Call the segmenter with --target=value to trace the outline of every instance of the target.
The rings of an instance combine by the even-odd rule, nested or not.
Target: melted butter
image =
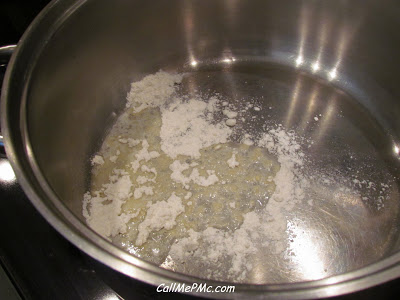
[[[99,190],[104,184],[108,183],[115,169],[121,170],[128,173],[133,184],[132,195],[122,207],[124,213],[141,211],[137,216],[129,221],[127,233],[119,235],[113,238],[113,242],[132,253],[155,263],[160,264],[164,261],[173,242],[186,236],[188,230],[201,231],[209,227],[213,227],[231,232],[240,227],[243,221],[243,215],[251,211],[258,210],[266,206],[269,199],[275,189],[274,178],[280,167],[275,157],[262,148],[235,143],[218,144],[202,149],[200,158],[196,159],[186,156],[178,156],[176,160],[193,166],[182,172],[184,176],[189,176],[194,168],[198,169],[200,176],[208,177],[210,169],[218,177],[218,181],[210,186],[200,186],[192,181],[185,186],[171,179],[172,171],[169,166],[175,161],[162,152],[161,148],[160,131],[162,123],[159,108],[149,108],[133,115],[129,110],[119,120],[105,140],[99,154],[104,157],[105,163],[93,168],[91,192]],[[138,234],[138,226],[144,220],[149,204],[168,199],[173,192],[180,198],[186,210],[176,218],[176,226],[169,230],[163,229],[155,232],[151,232],[146,242],[140,247],[135,247],[135,241]],[[149,143],[148,152],[157,151],[160,155],[147,161],[140,161],[140,165],[156,170],[157,175],[139,168],[135,173],[130,164],[136,160],[136,156],[142,148],[142,143],[132,147],[119,141],[128,139],[145,140]],[[144,195],[137,200],[133,195],[134,189],[142,186],[152,187],[153,195]],[[234,153],[239,166],[231,168],[228,163]],[[139,176],[155,180],[140,184],[136,181]],[[119,153],[118,157],[114,163],[109,158],[115,155]],[[191,196],[185,198],[190,191]]]

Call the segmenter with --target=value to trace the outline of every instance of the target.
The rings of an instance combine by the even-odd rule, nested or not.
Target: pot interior
[[[290,283],[320,279],[360,269],[397,253],[399,249],[399,175],[400,92],[396,72],[400,62],[399,11],[394,2],[362,1],[343,2],[333,1],[116,1],[86,1],[65,14],[41,41],[42,48],[33,66],[26,88],[26,116],[29,141],[35,162],[49,185],[62,203],[83,223],[82,200],[91,183],[90,159],[99,149],[102,142],[124,108],[131,83],[160,70],[176,73],[186,72],[181,88],[188,93],[211,91],[237,104],[248,98],[257,99],[264,110],[251,130],[257,131],[267,122],[279,124],[312,142],[306,153],[312,161],[312,167],[307,170],[309,176],[329,176],[335,180],[324,186],[311,181],[309,197],[314,200],[314,206],[300,205],[288,215],[287,224],[292,233],[285,257],[267,251],[258,253],[253,260],[254,270],[243,282],[255,284]],[[198,268],[177,270],[200,277],[204,275]],[[346,180],[351,183],[349,190],[342,190]]]

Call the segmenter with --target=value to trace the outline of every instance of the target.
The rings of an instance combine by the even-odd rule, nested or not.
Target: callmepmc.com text
[[[199,293],[203,292],[210,293],[233,293],[235,290],[235,286],[231,285],[220,285],[216,286],[208,285],[205,283],[194,283],[189,285],[184,283],[177,283],[165,284],[163,283],[156,287],[156,292],[162,292],[167,293],[171,292],[190,293]]]

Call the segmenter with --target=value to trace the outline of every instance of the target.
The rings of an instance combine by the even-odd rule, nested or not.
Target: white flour
[[[189,169],[192,166],[186,163],[182,163],[178,160],[175,160],[170,166],[171,171],[172,169],[171,179],[178,183],[182,184],[186,188],[191,181],[201,186],[208,186],[213,184],[217,182],[219,178],[215,175],[215,171],[211,170],[207,170],[208,177],[200,176],[198,168],[193,169],[189,176],[184,176],[183,172]]]
[[[304,163],[303,160],[304,155],[299,144],[296,140],[295,132],[286,132],[280,124],[277,128],[269,130],[268,132],[264,134],[258,142],[258,145],[267,149],[272,153],[276,154],[278,158],[278,162],[281,164],[281,168],[275,178],[276,190],[272,198],[274,201],[279,202],[290,200],[286,205],[292,205],[297,203],[304,198],[304,189],[306,185],[305,179],[302,175],[300,168]]]
[[[151,107],[158,107],[162,105],[172,96],[175,91],[174,85],[179,84],[182,80],[182,75],[172,75],[162,71],[160,71],[155,74],[147,76],[143,80],[131,83],[131,89],[127,96],[127,107],[133,107],[135,112],[139,112],[146,108]]]
[[[140,246],[147,240],[148,236],[151,231],[157,231],[163,228],[168,229],[166,230],[173,228],[176,224],[175,220],[178,215],[182,213],[185,209],[182,204],[181,199],[174,194],[172,194],[167,201],[161,201],[154,204],[149,204],[146,217],[143,222],[139,226],[139,232],[138,236],[136,240],[136,245]]]
[[[132,214],[122,213],[122,206],[131,193],[132,184],[128,175],[122,175],[119,179],[112,183],[105,185],[101,191],[104,196],[100,196],[100,191],[93,197],[88,193],[85,194],[83,204],[83,215],[91,228],[95,229],[97,232],[105,237],[112,237],[120,233],[125,233],[127,229],[126,225],[129,220],[137,215],[139,213]],[[88,207],[90,204],[90,210]]]
[[[236,159],[236,153],[234,152],[233,151],[232,156],[228,161],[227,159],[227,162],[230,168],[234,168],[238,166],[239,166],[239,162]]]
[[[177,95],[176,86],[182,82],[184,75],[174,75],[160,71],[132,84],[127,99],[127,114],[121,116],[121,123],[151,109],[157,109],[160,115],[160,124],[146,123],[144,128],[155,126],[160,130],[151,132],[157,136],[128,135],[115,137],[116,147],[107,146],[91,159],[95,176],[103,168],[112,168],[112,175],[100,180],[103,184],[85,194],[83,202],[83,214],[89,226],[101,235],[109,239],[119,236],[125,236],[135,249],[141,249],[146,253],[158,253],[144,258],[150,260],[163,259],[162,266],[190,273],[195,269],[200,273],[195,275],[216,279],[243,282],[253,270],[252,262],[256,256],[266,252],[280,255],[289,249],[288,242],[290,231],[288,227],[288,215],[303,203],[311,207],[315,206],[315,200],[306,198],[311,179],[304,172],[307,161],[302,150],[304,146],[293,131],[288,131],[281,125],[263,127],[262,135],[255,136],[247,132],[237,132],[238,123],[247,120],[241,116],[251,108],[257,113],[264,108],[248,102],[242,112],[214,95],[205,99],[198,96],[187,99]],[[247,145],[247,154],[234,149],[218,154],[229,146],[234,131],[241,136],[241,145]],[[265,162],[267,153],[276,159],[280,167],[274,174],[272,166],[258,165],[262,157]],[[203,150],[210,147],[211,157],[215,158],[216,165],[206,168]],[[351,183],[362,188],[377,189],[376,183],[354,179]],[[255,170],[252,178],[239,184],[236,180],[251,167]],[[172,185],[175,192],[158,190],[166,181]],[[329,185],[334,179],[317,175],[319,182]],[[215,191],[225,189],[221,194],[226,203],[217,202]],[[192,220],[203,220],[215,225],[202,226]],[[240,225],[230,227],[225,225],[232,221],[240,220]],[[245,194],[259,195],[257,199],[247,199]],[[252,149],[257,149],[255,157],[247,157]],[[276,184],[271,195],[267,193],[272,183]],[[122,162],[125,156],[131,158],[125,166]],[[213,220],[219,214],[228,220]],[[222,162],[223,168],[218,157],[228,152]],[[145,252],[147,244],[153,247],[150,252]],[[225,174],[220,171],[225,167],[230,171]],[[198,187],[211,189],[209,193],[203,189],[198,191]],[[161,255],[159,250],[163,247],[167,249]],[[381,185],[382,192],[390,187]],[[383,208],[383,194],[379,200]],[[159,122],[155,117],[154,123]]]
[[[179,155],[185,155],[193,157],[200,157],[200,149],[219,143],[226,143],[231,133],[231,129],[223,124],[212,124],[207,121],[207,115],[212,113],[215,108],[215,103],[216,99],[214,97],[214,105],[208,105],[203,101],[195,99],[191,99],[186,103],[176,102],[174,106],[162,109],[162,124],[160,136],[161,138],[161,149],[172,158],[175,158]]]
[[[245,215],[242,226],[231,234],[222,230],[210,227],[201,232],[189,231],[189,236],[172,245],[169,256],[178,263],[184,264],[188,261],[200,261],[199,265],[203,264],[208,268],[210,272],[207,277],[217,277],[219,271],[223,266],[223,261],[227,257],[231,266],[228,271],[228,275],[240,280],[244,278],[248,269],[251,269],[251,265],[246,258],[250,255],[256,253],[257,249],[255,241],[259,236],[259,219],[256,213],[252,212]]]

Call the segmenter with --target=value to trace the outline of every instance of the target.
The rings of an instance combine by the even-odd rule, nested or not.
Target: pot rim
[[[67,208],[56,195],[47,182],[35,160],[28,134],[25,107],[27,95],[26,91],[38,57],[53,33],[80,7],[91,0],[53,0],[42,11],[31,24],[21,39],[10,61],[4,79],[1,100],[1,124],[7,156],[14,170],[19,183],[34,206],[49,223],[61,234],[81,250],[97,260],[118,271],[128,276],[153,285],[168,284],[175,282],[190,284],[196,282],[214,286],[221,285],[236,285],[234,297],[244,297],[253,296],[261,298],[281,298],[293,299],[326,297],[344,294],[364,289],[397,278],[400,274],[400,253],[398,252],[384,259],[354,271],[318,280],[294,283],[272,284],[240,284],[203,279],[167,270],[128,254],[97,234],[86,225]],[[8,113],[11,102],[18,102],[19,107],[18,122]],[[11,99],[15,87],[11,85],[14,80],[18,82],[18,77],[23,80],[19,86],[20,99]],[[204,297],[229,298],[231,294],[210,294],[200,293]],[[30,65],[24,67],[22,57],[27,56]],[[43,32],[44,24],[54,23]],[[32,39],[36,35],[42,36],[40,40]],[[23,74],[18,73],[19,68],[24,70]]]

